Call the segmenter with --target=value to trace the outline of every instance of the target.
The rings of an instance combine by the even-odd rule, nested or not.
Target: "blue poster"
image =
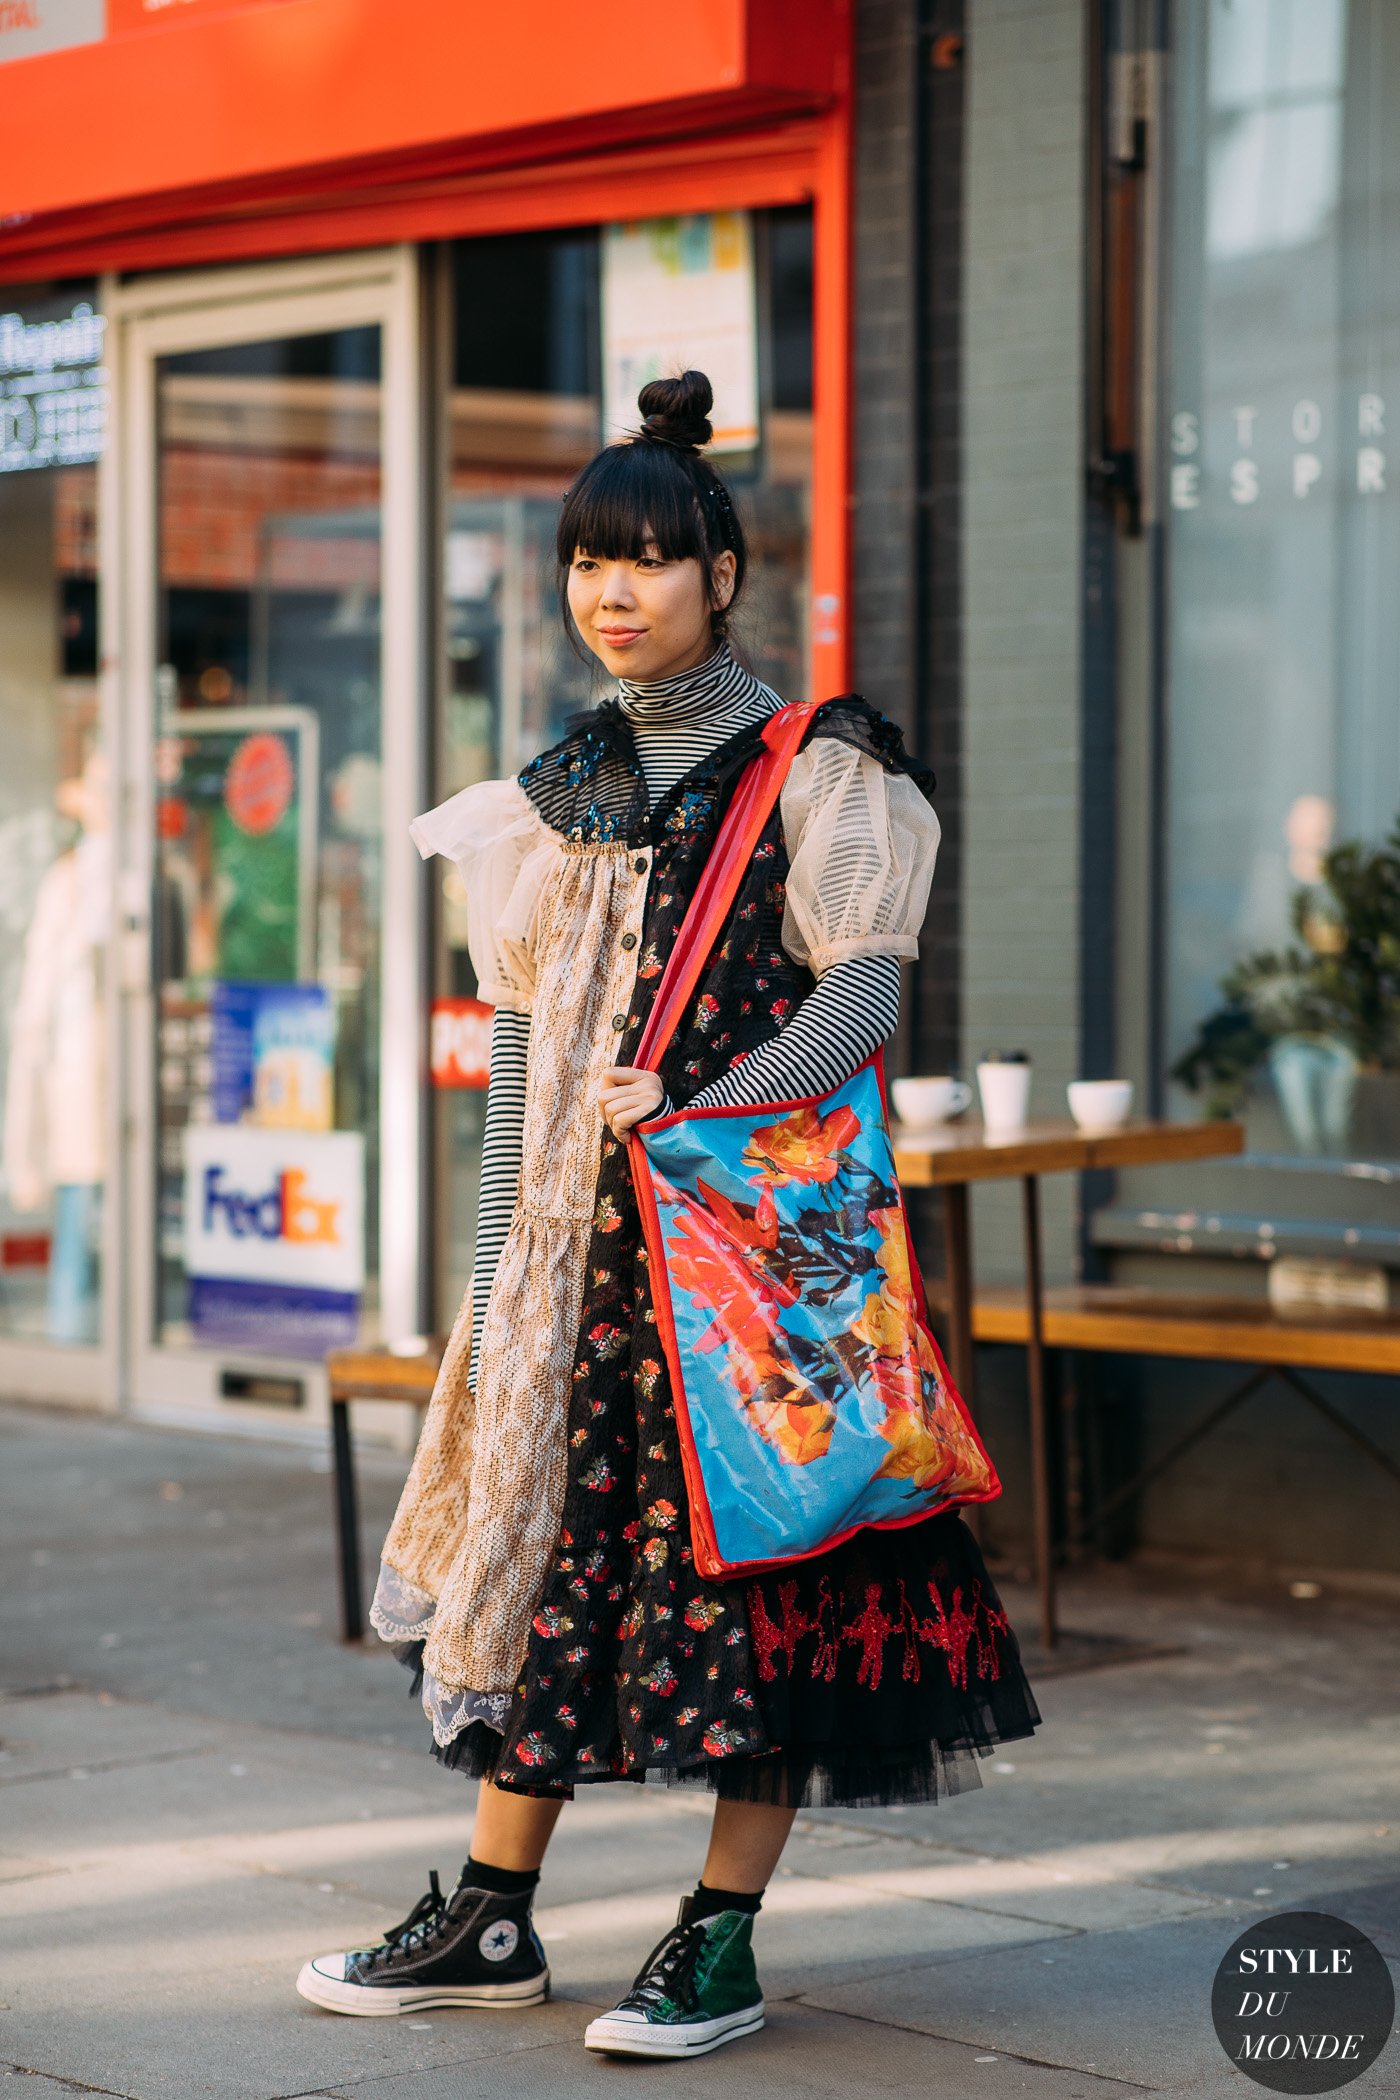
[[[211,993],[214,1120],[220,1123],[252,1122],[267,1128],[326,1130],[333,1126],[334,1013],[326,987],[316,984],[217,981]]]

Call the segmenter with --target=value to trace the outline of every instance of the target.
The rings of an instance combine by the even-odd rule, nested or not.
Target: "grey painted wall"
[[[1080,634],[1083,519],[1082,420],[1085,62],[1083,0],[971,0],[968,7],[963,350],[964,385],[962,1031],[966,1067],[988,1049],[1026,1048],[1034,1062],[1033,1111],[1060,1115],[1080,1058]],[[985,1279],[1020,1274],[1019,1213],[1015,1190],[986,1189],[973,1197],[978,1273]],[[1072,1182],[1058,1177],[1043,1184],[1048,1259],[1053,1275],[1073,1272],[1076,1194]]]

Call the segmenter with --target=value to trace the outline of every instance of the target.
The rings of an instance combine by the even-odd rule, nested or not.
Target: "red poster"
[[[445,998],[434,1001],[431,1014],[430,1056],[433,1085],[446,1088],[485,1089],[489,1081],[491,1025],[494,1008],[475,998]]]

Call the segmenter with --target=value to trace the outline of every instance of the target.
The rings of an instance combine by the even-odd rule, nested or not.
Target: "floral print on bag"
[[[668,1119],[646,1132],[646,1168],[668,1274],[674,1330],[672,1373],[682,1392],[720,1565],[704,1567],[710,1575],[817,1551],[858,1524],[896,1523],[987,1491],[995,1479],[926,1331],[897,1188],[878,1070],[865,1065],[826,1103],[800,1106],[777,1118],[753,1109]],[[794,1484],[789,1469],[806,1469],[808,1480]]]

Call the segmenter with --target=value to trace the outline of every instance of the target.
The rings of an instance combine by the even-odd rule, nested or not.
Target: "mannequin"
[[[105,960],[111,903],[108,768],[101,751],[92,752],[80,776],[59,783],[55,796],[57,810],[80,827],[78,842],[55,859],[40,882],[22,961],[18,996],[12,1017],[3,1124],[3,1176],[10,1203],[20,1214],[37,1212],[52,1201],[53,1215],[47,1310],[47,1336],[58,1343],[92,1343],[98,1339],[99,1303],[98,1247],[102,1185],[105,1177]]]

